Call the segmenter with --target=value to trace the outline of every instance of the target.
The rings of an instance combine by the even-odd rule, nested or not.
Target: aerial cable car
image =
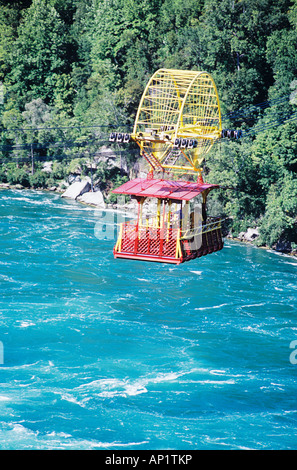
[[[208,217],[206,205],[209,192],[220,186],[216,184],[208,184],[203,181],[201,165],[206,155],[216,141],[222,137],[221,113],[218,94],[213,78],[207,72],[161,69],[154,73],[147,85],[140,101],[132,133],[128,134],[112,132],[110,142],[136,142],[140,148],[140,153],[148,162],[150,169],[146,178],[136,178],[115,189],[112,193],[129,195],[138,201],[138,212],[136,220],[127,222],[121,224],[118,239],[113,250],[115,258],[122,258],[178,264],[221,250],[223,246],[221,227],[221,219]],[[155,212],[152,217],[143,216],[143,205],[147,198],[154,198],[157,202]],[[197,197],[201,199],[202,203],[194,205]]]

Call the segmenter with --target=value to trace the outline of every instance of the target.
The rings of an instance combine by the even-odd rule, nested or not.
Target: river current
[[[297,362],[297,262],[293,258],[243,244],[226,241],[222,251],[176,266],[138,261],[113,260],[114,232],[120,215],[110,211],[100,211],[46,192],[2,190],[0,194],[0,293],[0,449],[297,449],[297,411],[296,392]]]

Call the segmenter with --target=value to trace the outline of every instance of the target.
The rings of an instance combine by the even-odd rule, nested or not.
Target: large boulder
[[[259,237],[259,232],[258,228],[248,228],[247,232],[244,234],[244,238],[246,241],[250,241],[250,242],[255,240],[255,239]]]
[[[275,243],[272,247],[275,251],[284,253],[288,253],[292,252],[292,247],[291,242],[284,239],[279,239],[276,244]]]
[[[49,162],[44,162],[43,167],[41,171],[48,173],[51,173],[52,171],[53,162],[51,161],[47,161]]]
[[[99,191],[91,192],[86,192],[82,195],[77,198],[78,201],[83,203],[92,205],[97,206],[103,208],[105,208],[105,204],[104,199],[102,192],[98,190]]]
[[[89,179],[85,179],[82,181],[78,181],[71,184],[61,196],[62,197],[73,199],[76,199],[83,194],[87,192],[91,189],[91,185]]]
[[[252,242],[253,241],[257,238],[259,237],[259,232],[258,228],[247,228],[249,229],[245,232],[241,232],[239,233],[237,238],[241,240],[242,241]]]

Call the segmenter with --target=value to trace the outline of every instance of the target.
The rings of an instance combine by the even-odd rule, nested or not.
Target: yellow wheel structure
[[[141,99],[135,121],[132,138],[140,146],[142,154],[154,170],[159,171],[186,173],[201,172],[201,165],[205,156],[209,151],[214,143],[221,135],[221,115],[218,94],[213,78],[205,71],[191,71],[160,69],[154,73],[147,85]]]

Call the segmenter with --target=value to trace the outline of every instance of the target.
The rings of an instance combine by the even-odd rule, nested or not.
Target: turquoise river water
[[[62,200],[58,195],[42,192],[3,190],[0,194],[0,229],[1,235],[0,282],[0,449],[297,449],[297,263],[294,259],[250,246],[226,241],[224,250],[178,266],[113,259],[114,227],[120,217],[113,212],[101,212],[73,201]]]

